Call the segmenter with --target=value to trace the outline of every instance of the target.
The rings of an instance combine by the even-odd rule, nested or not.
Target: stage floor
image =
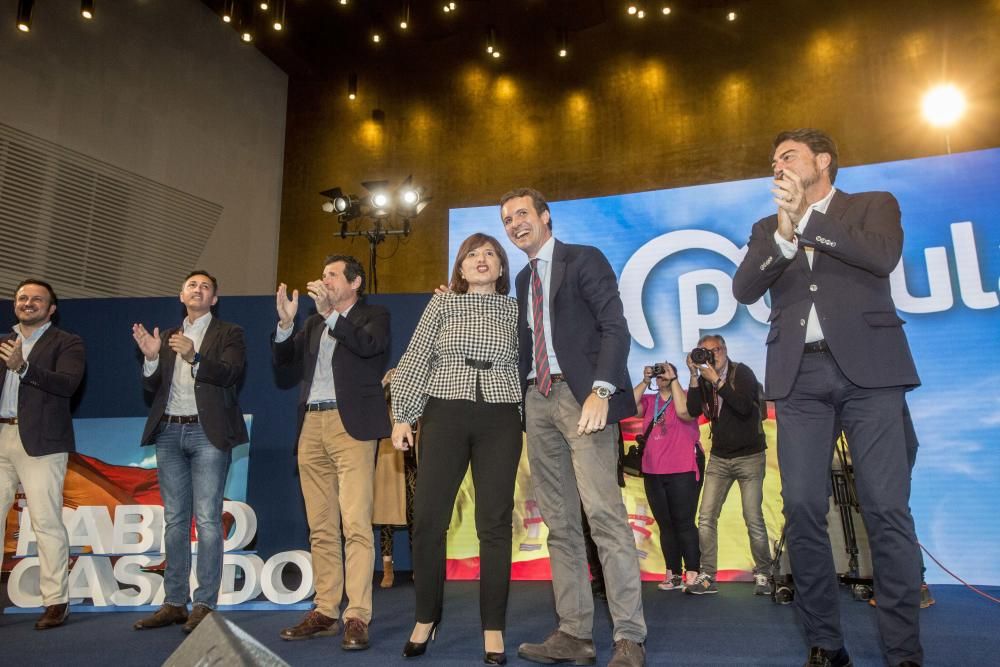
[[[792,607],[775,605],[769,598],[752,596],[750,583],[722,583],[718,595],[697,596],[658,591],[653,584],[644,584],[644,610],[649,631],[646,662],[650,665],[802,665],[806,647]],[[33,631],[34,615],[0,614],[3,664],[122,667],[159,665],[186,639],[179,626],[136,632],[130,627],[143,613],[72,613],[65,627],[43,632]],[[413,624],[413,588],[407,573],[397,573],[397,586],[389,590],[374,589],[375,616],[371,625],[372,649],[349,653],[341,651],[338,637],[292,642],[279,640],[279,629],[296,623],[303,611],[253,611],[227,612],[223,615],[292,665],[378,665],[403,663],[400,652]],[[960,586],[932,586],[937,604],[921,612],[922,636],[927,665],[997,665],[1000,657],[1000,606]],[[482,665],[482,647],[478,616],[478,586],[476,582],[449,582],[446,586],[445,610],[438,637],[418,664],[433,665]],[[556,625],[549,582],[513,582],[511,588],[506,641],[511,664],[529,664],[516,658],[517,643],[541,640]],[[866,603],[854,601],[844,588],[841,611],[848,648],[856,665],[883,665],[875,622],[875,610]],[[612,654],[610,620],[606,603],[597,602],[594,633],[600,664],[605,664]],[[1000,596],[1000,588],[987,589],[995,597]]]

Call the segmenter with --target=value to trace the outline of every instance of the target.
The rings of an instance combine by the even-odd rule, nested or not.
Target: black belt
[[[194,424],[199,423],[199,415],[165,415],[161,418],[161,422],[180,424]]]
[[[829,352],[829,347],[825,340],[820,340],[804,344],[803,352],[806,354],[812,353]]]
[[[465,364],[469,366],[478,370],[490,370],[493,365],[491,361],[483,361],[469,358],[465,358]]]
[[[337,409],[337,400],[331,400],[329,401],[323,401],[306,404],[305,409],[306,412],[326,411]]]
[[[550,379],[551,383],[563,382],[565,377],[561,374],[551,374]],[[537,378],[531,378],[527,380],[528,386],[535,386]]]
[[[5,418],[0,418],[0,424],[15,425],[18,423],[18,419],[15,417],[9,418],[3,417]]]

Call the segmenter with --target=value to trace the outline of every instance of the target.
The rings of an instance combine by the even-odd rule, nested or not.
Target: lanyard
[[[658,423],[661,419],[665,411],[672,401],[672,396],[665,401],[662,407],[660,407],[660,395],[658,391],[654,400],[654,414],[653,423]]]

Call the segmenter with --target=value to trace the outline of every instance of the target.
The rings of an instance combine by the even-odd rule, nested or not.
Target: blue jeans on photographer
[[[223,495],[232,452],[218,449],[210,443],[200,424],[164,424],[155,441],[159,483],[164,506],[166,567],[164,577],[165,603],[174,606],[186,606],[190,589],[191,549],[190,528],[193,515],[197,526],[198,548],[196,563],[197,587],[192,596],[193,604],[216,608],[221,581],[224,537],[222,523]]]

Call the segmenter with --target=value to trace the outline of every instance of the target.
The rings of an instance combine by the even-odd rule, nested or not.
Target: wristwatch
[[[610,398],[612,392],[608,388],[601,386],[597,386],[592,389],[592,393],[596,394],[600,398],[605,400]]]
[[[200,352],[196,352],[191,362],[189,363],[193,366],[199,364],[201,360],[201,357]]]

